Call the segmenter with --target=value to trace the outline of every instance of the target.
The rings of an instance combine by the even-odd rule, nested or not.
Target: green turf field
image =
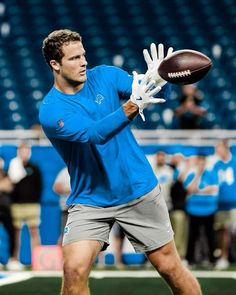
[[[151,295],[155,294],[166,295],[171,294],[163,280],[159,278],[108,278],[98,279],[90,278],[90,287],[92,295]],[[41,295],[46,294],[55,295],[59,295],[61,280],[60,278],[52,278],[37,277],[17,283],[0,287],[0,295]],[[204,295],[236,295],[236,279],[218,278],[201,278],[200,281]]]

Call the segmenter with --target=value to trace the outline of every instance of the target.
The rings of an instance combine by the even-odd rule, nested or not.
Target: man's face
[[[85,51],[81,42],[79,41],[74,41],[63,45],[62,49],[64,54],[64,55],[60,63],[55,61],[52,65],[57,74],[69,84],[76,86],[85,82],[87,78],[86,75],[86,70],[87,62],[85,56]]]
[[[165,164],[166,158],[164,153],[162,152],[158,152],[156,155],[156,159],[158,167],[159,166],[164,166]]]
[[[31,151],[29,147],[25,146],[21,147],[20,147],[18,151],[18,157],[22,159],[23,162],[28,162],[29,159],[31,155]]]
[[[206,158],[203,156],[197,156],[196,159],[196,164],[202,171],[205,167],[206,163]]]

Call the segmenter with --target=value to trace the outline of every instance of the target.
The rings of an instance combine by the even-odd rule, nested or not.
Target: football
[[[192,84],[200,80],[205,76],[212,66],[212,62],[210,58],[202,53],[197,51],[188,49],[180,50],[174,52],[170,55],[168,57],[164,58],[159,67],[158,70],[159,75],[165,80],[173,84],[184,85],[188,84]]]

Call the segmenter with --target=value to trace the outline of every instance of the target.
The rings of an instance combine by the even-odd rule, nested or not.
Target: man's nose
[[[82,61],[81,66],[87,66],[88,63],[85,57],[84,57]]]

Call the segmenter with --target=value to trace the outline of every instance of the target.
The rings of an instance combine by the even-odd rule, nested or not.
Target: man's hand
[[[163,79],[162,79],[158,73],[158,69],[160,64],[164,58],[164,48],[163,44],[159,44],[158,47],[158,53],[157,50],[156,46],[153,42],[150,46],[151,57],[147,49],[144,49],[143,52],[144,58],[148,69],[144,76],[147,82],[153,80],[155,81],[155,85],[164,86],[167,82]],[[174,48],[170,47],[167,52],[166,58],[167,57],[172,54]]]
[[[134,70],[133,75],[132,92],[131,97],[130,97],[132,102],[136,104],[139,108],[139,113],[142,118],[143,121],[145,121],[145,117],[144,116],[143,111],[146,106],[151,103],[161,103],[165,102],[165,99],[159,98],[154,98],[154,95],[158,93],[161,89],[161,87],[159,86],[154,87],[155,83],[156,82],[152,80],[148,82],[147,83],[145,78],[143,75],[139,75]],[[139,83],[139,79],[141,79],[140,81]]]

